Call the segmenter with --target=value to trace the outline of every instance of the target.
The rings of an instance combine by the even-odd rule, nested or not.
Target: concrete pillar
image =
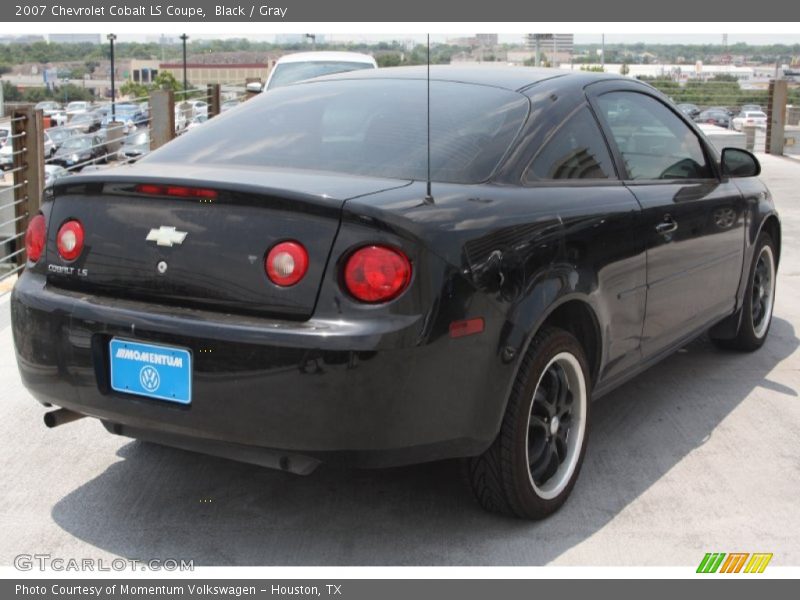
[[[770,82],[769,93],[769,98],[767,110],[767,129],[766,152],[775,155],[782,155],[784,146],[786,115],[786,107],[788,99],[788,82],[784,78]]]
[[[745,136],[745,147],[748,151],[753,152],[755,146],[756,128],[753,126],[743,126],[742,130]]]
[[[106,150],[109,159],[117,154],[120,148],[125,135],[124,129],[125,123],[118,121],[112,121],[108,123],[107,130],[106,145],[105,143]]]
[[[157,90],[150,93],[150,112],[151,124],[150,145],[152,151],[174,139],[175,135],[175,108],[174,93],[170,90]]]
[[[220,114],[221,110],[221,88],[220,84],[207,84],[208,108],[208,118],[211,118]]]

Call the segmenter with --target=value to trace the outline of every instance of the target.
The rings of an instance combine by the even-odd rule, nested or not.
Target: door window
[[[713,174],[698,137],[686,124],[661,102],[645,94],[632,92],[611,92],[598,97],[597,103],[610,128],[623,160],[630,180],[712,179]]]

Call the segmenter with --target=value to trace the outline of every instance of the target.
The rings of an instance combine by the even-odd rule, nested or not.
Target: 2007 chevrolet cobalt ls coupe
[[[24,382],[40,403],[62,407],[44,417],[53,426],[88,414],[115,433],[307,474],[322,460],[373,468],[463,456],[476,498],[486,508],[528,518],[544,518],[566,501],[580,471],[590,424],[590,403],[707,330],[721,346],[752,352],[763,344],[770,328],[782,232],[756,158],[741,149],[726,149],[720,155],[670,101],[642,82],[613,76],[528,69],[462,69],[432,68],[430,86],[430,147],[428,151],[426,69],[364,70],[312,80],[265,93],[157,150],[136,165],[63,179],[46,191],[40,213],[30,220],[26,241],[28,265],[12,292],[12,322],[18,362]]]

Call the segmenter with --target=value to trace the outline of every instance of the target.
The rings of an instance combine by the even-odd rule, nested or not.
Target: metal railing
[[[6,139],[12,146],[10,167],[2,173],[0,181],[0,282],[20,272],[24,267],[26,260],[24,240],[28,221],[38,210],[43,188],[57,179],[88,169],[103,168],[133,163],[153,149],[184,133],[207,118],[212,118],[221,112],[222,94],[220,85],[209,85],[203,89],[193,89],[178,93],[157,91],[146,96],[117,101],[112,112],[110,103],[102,107],[102,114],[95,109],[92,119],[82,120],[73,118],[65,124],[45,128],[42,110],[37,111],[30,105],[17,105],[10,112],[10,118],[2,120],[13,129]],[[183,121],[180,116],[186,117],[186,124],[175,126]],[[233,97],[244,99],[244,93]]]

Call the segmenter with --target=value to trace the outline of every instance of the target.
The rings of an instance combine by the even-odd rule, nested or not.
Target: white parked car
[[[280,58],[270,72],[267,80],[263,87],[264,91],[319,76],[362,69],[377,69],[377,63],[373,57],[365,54],[350,52],[328,51],[330,52],[305,52],[289,54]],[[257,91],[249,86],[248,86],[248,90]]]
[[[746,126],[750,127],[751,126],[761,128],[766,127],[767,121],[767,115],[761,111],[745,111],[740,113],[732,119],[733,128],[740,131]]]
[[[49,117],[52,126],[59,126],[65,124],[67,120],[67,116],[60,103],[53,101],[41,101],[35,105],[35,109],[41,109],[44,117]]]

